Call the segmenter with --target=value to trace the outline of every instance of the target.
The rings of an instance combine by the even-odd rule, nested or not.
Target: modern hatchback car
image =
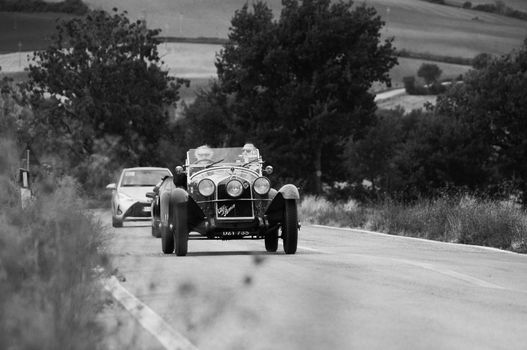
[[[136,167],[134,168],[127,168],[123,169],[118,182],[107,185],[106,188],[112,190],[112,197],[111,201],[112,211],[112,223],[113,227],[122,227],[124,220],[136,221],[139,220],[151,220],[151,203],[152,199],[146,197],[146,193],[152,190],[152,188],[167,176],[173,176],[168,168],[154,167]]]

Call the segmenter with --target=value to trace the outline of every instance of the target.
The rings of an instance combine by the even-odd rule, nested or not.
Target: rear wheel
[[[282,234],[284,249],[285,254],[295,254],[297,249],[298,233],[298,221],[296,200],[290,199],[285,200],[284,218],[282,224]]]
[[[276,252],[278,247],[278,229],[273,229],[272,231],[268,232],[266,236],[265,237],[265,247],[267,252]]]
[[[161,224],[160,230],[161,232],[161,236],[162,250],[164,254],[172,254],[174,250],[174,236],[172,232],[168,226]]]
[[[176,205],[175,212],[174,234],[175,244],[175,252],[177,256],[186,256],[188,249],[188,237],[189,233],[188,229],[187,210],[187,203],[180,203]]]

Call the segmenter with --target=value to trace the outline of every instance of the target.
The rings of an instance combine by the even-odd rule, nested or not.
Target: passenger
[[[259,161],[258,150],[253,143],[245,143],[242,150],[242,155],[241,155],[244,164],[247,164],[246,167],[259,173],[261,172],[261,165]]]
[[[195,152],[196,162],[194,163],[207,162],[212,162],[213,155],[214,153],[212,149],[207,145],[203,145],[196,148]]]

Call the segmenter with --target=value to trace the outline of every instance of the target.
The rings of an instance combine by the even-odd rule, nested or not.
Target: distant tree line
[[[459,7],[464,9],[468,9],[490,13],[498,14],[504,16],[523,20],[527,20],[527,12],[522,11],[512,8],[508,6],[501,0],[497,0],[493,3],[481,4],[473,5],[471,1],[465,1],[460,7],[454,4],[443,0],[422,0],[424,1],[437,4],[455,7]]]
[[[58,2],[48,2],[41,0],[0,0],[0,11],[23,12],[52,12],[67,13],[79,15],[86,14],[89,10],[88,6],[81,0],[65,0]]]
[[[265,160],[274,166],[273,183],[292,182],[300,186],[303,193],[325,193],[336,197],[349,195],[366,200],[388,197],[410,201],[423,196],[432,197],[447,191],[468,191],[506,199],[512,195],[527,204],[527,122],[527,41],[522,48],[502,57],[482,55],[474,59],[474,67],[460,84],[452,84],[434,105],[406,114],[402,110],[378,111],[370,88],[374,80],[390,84],[388,72],[398,62],[391,40],[381,41],[379,33],[383,23],[374,9],[364,4],[353,6],[351,1],[334,3],[329,0],[285,0],[280,17],[274,20],[270,9],[263,1],[244,6],[233,15],[228,41],[215,60],[219,78],[199,92],[194,103],[183,108],[182,116],[170,123],[169,114],[179,99],[179,89],[188,81],[171,77],[162,68],[157,50],[159,30],[148,30],[144,21],[130,22],[125,15],[95,11],[86,16],[61,23],[50,47],[36,56],[24,94],[32,113],[17,121],[19,139],[33,148],[53,155],[88,188],[98,191],[116,169],[129,165],[158,165],[172,167],[183,162],[187,150],[202,144],[221,147],[241,145],[247,141],[254,142],[261,150]],[[429,66],[419,74],[432,85],[440,72]]]
[[[436,106],[406,114],[400,109],[378,112],[376,121],[362,140],[349,142],[346,148],[348,169],[354,184],[366,179],[373,184],[368,189],[367,197],[388,196],[411,200],[421,196],[428,197],[439,195],[450,190],[471,192],[498,198],[516,197],[525,204],[527,200],[527,150],[526,143],[527,127],[525,121],[527,114],[527,40],[522,48],[502,57],[480,55],[474,69],[466,73],[462,84],[453,84],[444,95],[439,96]]]

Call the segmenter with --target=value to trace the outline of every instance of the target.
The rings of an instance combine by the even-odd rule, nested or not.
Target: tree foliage
[[[471,125],[474,131],[473,136],[474,141],[486,146],[488,150],[486,162],[493,170],[495,175],[492,186],[499,187],[506,183],[520,191],[525,203],[527,198],[527,143],[527,39],[520,49],[502,57],[490,60],[487,65],[466,75],[464,83],[452,89],[443,97],[438,100],[437,112],[453,117]]]
[[[228,42],[219,55],[216,64],[220,85],[225,93],[233,96],[232,109],[232,124],[235,129],[236,139],[249,138],[257,143],[267,157],[283,173],[298,179],[307,177],[306,185],[311,191],[320,192],[321,180],[332,181],[344,173],[334,166],[342,157],[342,146],[345,139],[362,137],[362,131],[370,122],[376,107],[372,96],[368,91],[374,81],[390,83],[388,72],[396,63],[395,53],[390,40],[381,41],[380,30],[384,23],[373,8],[363,5],[354,6],[352,1],[332,2],[328,0],[284,0],[280,17],[275,21],[269,7],[263,2],[256,2],[251,9],[246,5],[236,12],[232,20]]]
[[[148,29],[144,21],[130,22],[125,13],[118,13],[114,8],[114,15],[103,11],[91,11],[87,16],[59,23],[57,33],[52,39],[52,43],[46,50],[35,53],[29,76],[35,115],[28,128],[31,132],[29,142],[43,141],[49,150],[58,152],[71,161],[71,166],[80,166],[84,163],[91,163],[95,154],[102,154],[110,161],[120,164],[151,164],[159,160],[156,149],[159,141],[166,135],[169,108],[173,108],[179,97],[178,90],[185,81],[171,77],[160,66],[160,60],[157,49],[159,30]]]
[[[88,6],[81,0],[67,0],[56,2],[48,2],[41,0],[0,0],[0,11],[27,12],[59,12],[80,15],[86,14],[89,10]]]
[[[376,121],[368,130],[365,139],[348,141],[346,149],[348,171],[352,182],[359,183],[365,179],[373,184],[371,193],[374,197],[385,194],[410,200],[423,196],[435,196],[448,189],[467,191],[500,198],[508,198],[512,195],[516,195],[527,204],[527,122],[527,45],[501,58],[490,58],[466,75],[463,84],[453,84],[444,95],[439,95],[436,107],[424,111],[418,110],[405,115],[400,111],[380,112]]]
[[[438,80],[442,73],[442,71],[436,64],[424,63],[418,68],[417,74],[418,76],[424,79],[425,83],[428,85],[430,85],[434,83]]]

